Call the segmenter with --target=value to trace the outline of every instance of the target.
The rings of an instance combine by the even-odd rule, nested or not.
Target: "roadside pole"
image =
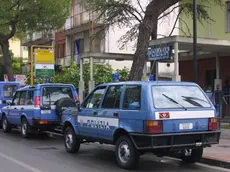
[[[198,72],[197,69],[198,71],[197,67],[198,69],[197,64],[197,1],[195,0],[193,0],[193,56],[194,60],[193,58],[194,62],[194,82],[197,83],[198,81]]]

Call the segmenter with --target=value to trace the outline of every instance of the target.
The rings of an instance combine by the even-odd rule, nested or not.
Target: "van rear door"
[[[76,96],[73,90],[72,86],[68,85],[54,85],[56,86],[50,85],[46,85],[48,86],[42,86],[40,95],[41,95],[40,101],[41,107],[41,119],[46,120],[60,120],[56,112],[56,102],[61,99],[64,98],[70,98],[74,100],[76,100],[75,96]]]
[[[166,85],[162,86],[152,86],[153,102],[154,106],[156,110],[155,113],[155,119],[162,121],[162,128],[164,133],[190,132],[205,131],[209,130],[210,121],[216,117],[214,108],[210,101],[202,90],[198,86],[194,85]]]

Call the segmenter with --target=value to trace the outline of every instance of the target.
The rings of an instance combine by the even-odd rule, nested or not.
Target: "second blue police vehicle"
[[[6,106],[2,109],[2,113],[0,114],[0,118],[2,122],[2,127],[4,132],[10,132],[14,128],[20,126],[21,128],[21,135],[25,138],[29,137],[30,134],[39,131],[49,130],[53,130],[59,126],[61,121],[62,112],[69,107],[76,107],[76,103],[78,100],[78,95],[76,90],[74,86],[70,84],[39,84],[32,87],[28,86],[21,88],[17,90],[10,105]]]

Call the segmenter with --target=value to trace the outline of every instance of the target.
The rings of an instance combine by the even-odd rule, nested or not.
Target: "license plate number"
[[[179,127],[180,130],[189,130],[193,129],[193,123],[182,123],[184,124],[180,124]]]

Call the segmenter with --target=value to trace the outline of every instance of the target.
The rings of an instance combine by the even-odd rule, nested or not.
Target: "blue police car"
[[[127,169],[135,168],[138,163],[140,155],[150,152],[158,156],[175,156],[181,158],[184,162],[193,163],[199,161],[203,153],[203,148],[208,147],[213,144],[218,144],[221,132],[219,129],[218,120],[216,115],[215,108],[207,96],[199,86],[193,83],[181,82],[139,82],[118,82],[98,85],[77,108],[71,108],[63,112],[62,119],[63,130],[66,150],[71,153],[78,152],[81,143],[90,142],[96,142],[115,145],[115,154],[118,165],[122,168]]]
[[[12,128],[19,126],[21,127],[21,135],[26,139],[31,133],[35,133],[38,131],[49,130],[53,130],[60,125],[62,112],[69,107],[76,107],[76,101],[78,101],[78,95],[76,90],[74,86],[70,84],[38,84],[33,87],[29,86],[24,87],[17,90],[10,105],[2,108],[2,113],[0,116],[2,123],[2,127],[4,132],[10,132]]]

